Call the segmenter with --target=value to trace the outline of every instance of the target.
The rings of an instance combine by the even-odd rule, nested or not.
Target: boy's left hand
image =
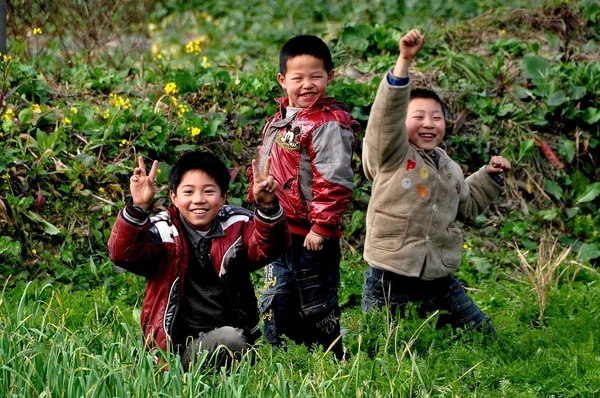
[[[511,165],[509,161],[501,156],[493,156],[490,161],[489,165],[487,166],[486,171],[490,174],[495,174],[502,173],[511,169]]]
[[[323,247],[324,238],[310,231],[306,236],[304,243],[304,247],[305,247],[309,250],[318,251],[316,250],[321,250]]]
[[[274,177],[270,175],[270,171],[271,157],[269,156],[266,161],[263,173],[260,173],[258,163],[256,159],[252,159],[252,167],[254,179],[253,188],[252,186],[254,199],[256,203],[259,207],[272,207],[278,186],[278,184]]]

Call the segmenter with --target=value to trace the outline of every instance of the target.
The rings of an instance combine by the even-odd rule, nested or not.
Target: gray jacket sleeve
[[[503,187],[496,182],[486,171],[486,166],[482,166],[479,170],[465,179],[464,189],[461,190],[460,202],[458,212],[458,216],[461,221],[471,220],[474,219],[485,210],[498,195],[502,191]]]
[[[385,75],[379,86],[367,125],[365,138],[363,144],[362,162],[364,172],[368,179],[372,181],[380,170],[395,168],[399,165],[409,149],[409,143],[405,125],[410,89],[409,84],[402,86],[390,86]]]

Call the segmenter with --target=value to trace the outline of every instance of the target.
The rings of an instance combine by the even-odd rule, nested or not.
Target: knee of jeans
[[[328,314],[338,306],[337,294],[327,297],[323,297],[318,300],[311,303],[306,304],[302,304],[301,308],[303,317],[319,318],[322,317],[326,314]]]
[[[327,314],[323,317],[315,322],[314,324],[317,330],[327,336],[334,335],[336,336],[340,334],[339,312],[334,309]]]

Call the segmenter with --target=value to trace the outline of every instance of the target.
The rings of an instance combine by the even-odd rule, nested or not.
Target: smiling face
[[[285,76],[279,73],[277,77],[282,88],[286,91],[289,98],[289,105],[293,107],[304,108],[308,107],[318,99],[324,97],[326,92],[327,87],[333,78],[334,74],[333,70],[328,73],[325,68],[322,60],[311,55],[299,55],[287,60]]]
[[[221,194],[221,190],[215,179],[208,174],[201,170],[190,170],[184,173],[175,193],[171,190],[170,194],[172,201],[179,210],[184,219],[194,228],[201,231],[208,231],[212,222],[225,202],[226,194]]]
[[[410,142],[417,147],[427,152],[431,152],[437,146],[442,142],[445,130],[445,122],[444,115],[441,104],[435,100],[430,98],[414,98],[409,102],[406,123],[408,137]]]

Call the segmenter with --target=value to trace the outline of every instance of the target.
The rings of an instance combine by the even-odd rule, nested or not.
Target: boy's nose
[[[429,117],[425,117],[423,120],[423,127],[434,127],[434,125],[432,119]]]
[[[205,201],[205,199],[203,195],[199,194],[197,195],[195,195],[193,199],[195,203],[204,203]]]

